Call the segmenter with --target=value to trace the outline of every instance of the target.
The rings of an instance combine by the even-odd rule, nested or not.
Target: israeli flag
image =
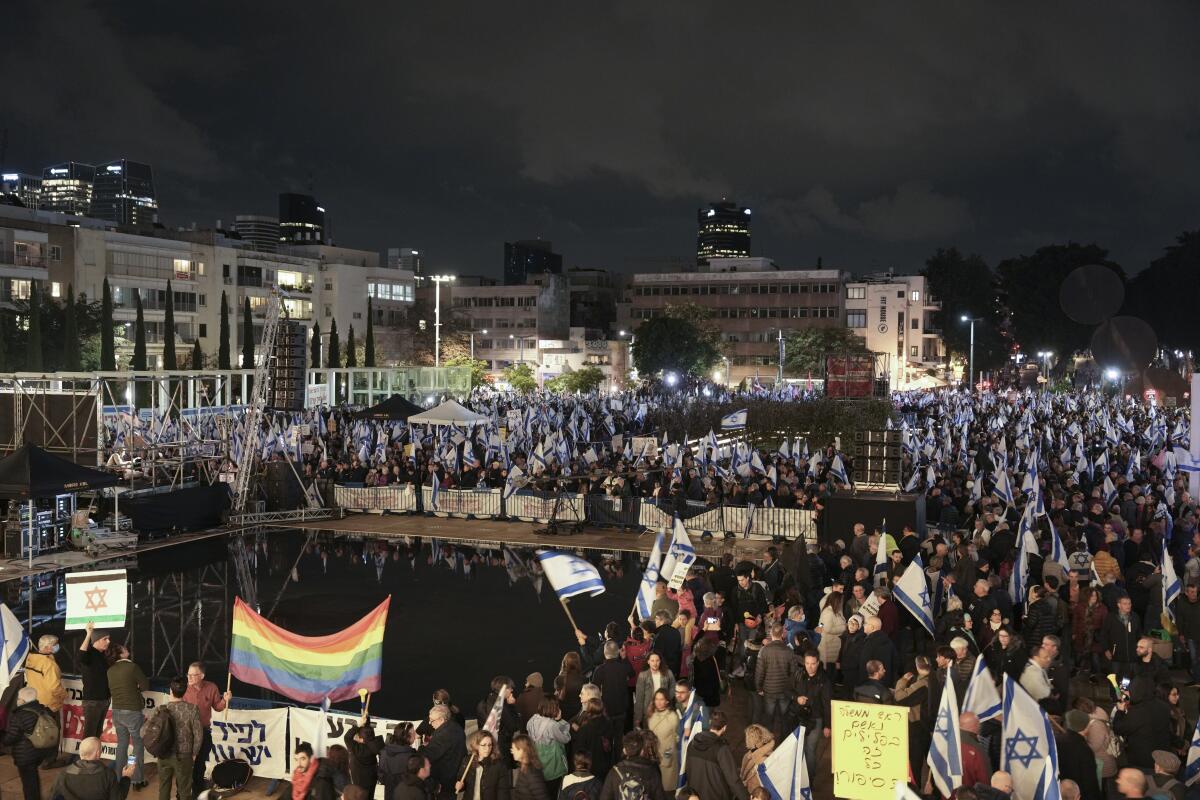
[[[841,457],[840,452],[834,455],[829,471],[829,474],[836,480],[845,485],[851,484]]]
[[[1167,540],[1164,539],[1161,550],[1162,588],[1162,597],[1163,607],[1172,623],[1175,621],[1175,613],[1170,605],[1181,595],[1182,585],[1176,571],[1174,562],[1169,552]]]
[[[1068,558],[1062,540],[1053,524],[1052,520],[1047,517],[1047,521],[1049,524],[1052,540],[1050,559],[1058,563],[1064,571],[1064,574],[1070,574],[1070,570]]]
[[[1018,537],[1018,547],[1010,580],[1010,597],[1015,605],[1024,604],[1028,581],[1028,553],[1037,551],[1037,544],[1032,531],[1032,527],[1035,523],[1032,504],[1027,504],[1026,509],[1019,524]]]
[[[1193,458],[1189,451],[1181,447],[1174,447],[1173,454],[1178,470],[1187,473],[1200,472],[1200,457]]]
[[[1103,496],[1105,509],[1110,509],[1117,499],[1117,490],[1110,476],[1106,474],[1103,483]]]
[[[0,604],[0,691],[7,689],[16,674],[22,670],[26,658],[30,651],[30,640],[21,624],[6,604]]]
[[[521,487],[517,484],[526,476],[518,466],[514,466],[509,472],[507,476],[503,492],[503,499],[507,500]]]
[[[539,549],[536,554],[544,573],[561,601],[580,594],[595,596],[603,593],[605,589],[603,581],[597,568],[585,559],[569,553],[551,550]]]
[[[1001,469],[996,478],[993,493],[1006,507],[1013,505],[1013,495],[1006,469]]]
[[[651,608],[655,598],[656,587],[659,577],[659,570],[663,540],[663,536],[660,531],[656,537],[639,589],[637,597],[637,609],[639,617],[643,620],[651,619]]]
[[[931,772],[931,778],[943,797],[950,797],[955,790],[962,786],[963,772],[961,753],[961,732],[959,722],[959,711],[953,680],[946,679],[935,721],[931,744],[927,759]]]
[[[893,588],[893,593],[897,601],[913,615],[931,635],[935,636],[928,586],[922,561],[919,555],[913,559]]]
[[[1189,786],[1195,783],[1200,777],[1200,719],[1198,719],[1196,727],[1193,732],[1189,746],[1184,774],[1184,783]]]
[[[432,487],[431,498],[431,508],[435,511],[439,510],[438,500],[440,491],[440,481],[437,472],[435,471],[431,473],[431,483]]]
[[[962,705],[962,711],[975,713],[981,722],[1000,717],[1003,708],[1001,699],[991,675],[985,663],[984,657],[981,653],[977,658],[973,672]]]
[[[696,553],[685,528],[679,518],[675,517],[673,525],[673,534],[671,543],[661,566],[660,575],[669,583],[679,563],[689,566],[696,561]]]
[[[1043,711],[1028,693],[1007,674],[1004,678],[1002,755],[1000,767],[1011,775],[1016,796],[1033,800],[1052,800],[1053,796],[1043,777],[1049,767],[1053,774],[1058,775],[1057,749],[1050,722]],[[1053,790],[1057,791],[1057,781]]]
[[[748,409],[742,409],[726,415],[721,418],[721,426],[723,430],[729,430],[742,429],[746,427],[748,419]]]
[[[808,766],[805,762],[804,747],[805,727],[799,726],[757,767],[758,777],[763,788],[769,792],[773,800],[812,800],[812,794],[809,783]]]
[[[915,465],[911,476],[904,488],[904,493],[912,493],[918,490],[920,478],[920,470]]]
[[[786,461],[790,456],[789,440],[785,438],[777,449],[776,453],[778,457]]]

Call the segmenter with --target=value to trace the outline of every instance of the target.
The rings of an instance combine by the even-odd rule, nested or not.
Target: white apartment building
[[[908,389],[932,370],[939,379],[943,377],[947,365],[945,345],[940,330],[933,324],[932,315],[941,306],[926,290],[925,277],[918,275],[898,275],[883,273],[848,281],[845,285],[845,317],[847,327],[864,338],[870,351],[888,354],[889,384],[892,389]]]

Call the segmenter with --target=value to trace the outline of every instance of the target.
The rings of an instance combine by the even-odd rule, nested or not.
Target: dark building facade
[[[85,216],[90,214],[96,168],[92,165],[75,162],[67,162],[44,168],[40,199],[40,207],[44,210]]]
[[[703,265],[713,258],[744,258],[750,256],[750,234],[751,210],[740,206],[735,202],[723,200],[698,210],[697,264]]]
[[[281,242],[296,244],[322,244],[325,240],[325,209],[317,203],[316,199],[310,195],[291,193],[280,193],[279,198],[279,236]]]
[[[540,240],[507,241],[504,246],[504,285],[519,285],[527,282],[527,276],[534,274],[562,274],[562,255],[553,252],[551,241]]]
[[[96,166],[93,184],[90,215],[97,218],[109,220],[124,225],[142,225],[152,223],[158,210],[152,168],[146,164],[122,159]]]

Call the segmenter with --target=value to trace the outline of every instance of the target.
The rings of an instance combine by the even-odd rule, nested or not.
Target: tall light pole
[[[470,358],[473,362],[475,359],[475,332],[471,330],[470,335]],[[487,329],[481,329],[481,333],[485,335],[489,334]]]
[[[778,369],[777,386],[782,385],[784,377],[785,343],[782,327],[778,334]]]
[[[455,275],[443,275],[439,274],[429,276],[429,279],[433,281],[435,285],[435,320],[434,324],[435,330],[435,367],[440,366],[440,283],[455,281]]]
[[[1049,359],[1054,355],[1053,351],[1038,351],[1037,355],[1043,360],[1043,374],[1048,384],[1049,381]]]
[[[509,339],[514,340],[519,350],[518,364],[523,363],[524,359],[523,354],[523,337],[512,334],[509,334]]]
[[[619,330],[619,337],[623,338],[628,335],[630,338],[630,342],[627,351],[627,368],[632,375],[636,376],[636,369],[633,365],[633,347],[635,339],[635,335],[625,330]]]
[[[974,333],[975,322],[983,320],[981,318],[963,314],[960,318],[962,322],[967,322],[970,326],[969,366],[969,387],[973,390],[975,384],[974,379],[973,359],[974,345],[975,338]]]

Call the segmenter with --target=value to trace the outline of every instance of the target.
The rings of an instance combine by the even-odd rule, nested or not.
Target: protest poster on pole
[[[908,707],[838,701],[832,702],[832,767],[834,783],[833,795],[848,800],[868,800],[891,795],[897,781],[906,784],[909,776],[908,751]]]
[[[78,678],[63,677],[63,684],[67,693],[61,710],[62,734],[60,741],[60,752],[77,754],[83,737],[84,715],[82,707],[82,681]],[[106,713],[104,726],[101,737],[102,759],[115,759],[117,736],[111,720],[111,708]],[[166,693],[149,691],[143,693],[146,715],[159,705],[169,702]],[[147,751],[144,756],[144,763],[154,763],[157,759]]]
[[[246,761],[253,770],[255,776],[276,779],[289,778],[289,752],[287,730],[290,708],[274,708],[269,709],[238,710],[233,709],[213,715],[210,726],[213,748],[205,770],[209,775],[216,763],[237,759]]]
[[[100,628],[115,628],[124,627],[126,620],[128,593],[128,583],[125,569],[85,572],[72,572],[65,575],[66,619],[64,630],[84,630],[90,621]]]

